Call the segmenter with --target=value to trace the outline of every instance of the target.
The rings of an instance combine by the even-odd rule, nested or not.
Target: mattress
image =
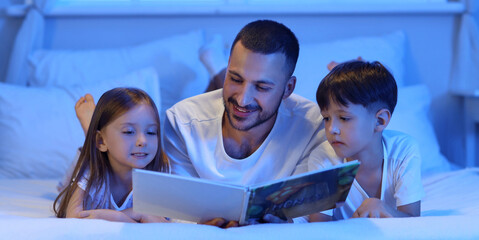
[[[124,239],[139,238],[148,239],[152,238],[183,239],[187,238],[200,239],[296,239],[339,238],[402,239],[408,238],[421,239],[444,239],[453,238],[457,239],[474,238],[479,238],[479,228],[475,226],[479,215],[479,189],[476,184],[479,180],[479,168],[471,168],[436,174],[423,178],[426,195],[422,202],[422,217],[412,218],[369,219],[352,219],[333,222],[321,223],[289,224],[265,224],[227,229],[194,224],[170,223],[137,224],[110,222],[102,220],[72,219],[59,219],[54,217],[52,205],[57,193],[56,187],[58,180],[6,179],[0,180],[0,235],[6,239],[74,239],[81,238]]]

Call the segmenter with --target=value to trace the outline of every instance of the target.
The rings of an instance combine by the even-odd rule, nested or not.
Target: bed
[[[179,27],[163,35],[142,41],[138,38],[131,42],[113,43],[110,47],[107,42],[88,45],[93,41],[83,41],[84,47],[58,44],[62,37],[60,31],[76,25],[67,18],[60,21],[44,19],[37,13],[29,13],[27,21],[46,24],[45,43],[19,51],[15,47],[6,81],[0,84],[0,205],[0,237],[7,239],[73,239],[96,238],[107,239],[156,238],[179,239],[253,239],[276,238],[280,239],[353,238],[384,239],[468,239],[479,238],[479,228],[475,225],[479,211],[479,168],[459,168],[461,154],[449,154],[447,159],[440,148],[447,141],[444,127],[450,127],[453,131],[458,127],[445,120],[436,118],[445,112],[438,112],[438,98],[448,98],[431,90],[432,81],[449,72],[430,73],[420,74],[412,80],[409,67],[412,57],[407,53],[417,49],[418,29],[411,30],[415,26],[405,27],[402,23],[419,19],[415,16],[400,20],[379,16],[397,24],[390,29],[379,28],[372,32],[339,31],[336,38],[318,39],[307,29],[298,27],[302,21],[321,21],[320,17],[310,16],[304,17],[290,16],[276,18],[290,24],[301,40],[301,51],[295,74],[298,78],[295,93],[314,101],[315,90],[321,78],[327,73],[325,66],[330,60],[343,61],[361,56],[369,60],[379,60],[389,68],[396,78],[399,88],[398,104],[388,129],[403,131],[413,136],[421,146],[423,184],[427,195],[422,201],[421,218],[355,219],[325,223],[289,224],[266,224],[227,229],[186,223],[150,224],[131,224],[110,222],[101,220],[56,219],[51,208],[57,193],[56,187],[68,170],[77,148],[83,144],[84,136],[73,109],[74,103],[82,95],[90,91],[96,100],[105,91],[117,86],[141,87],[153,97],[164,121],[164,111],[176,102],[204,91],[211,76],[198,58],[198,51],[206,46],[227,56],[227,47],[235,33],[225,27],[197,27],[212,19],[197,17],[199,22],[186,28],[185,23],[191,21],[190,17],[178,18]],[[242,26],[254,17],[223,17],[224,22]],[[25,31],[20,30],[17,42],[25,41]],[[444,21],[431,17],[437,26],[444,26]],[[82,19],[95,32],[95,26],[87,19]],[[420,47],[429,47],[421,40]],[[157,20],[147,19],[151,25]],[[116,21],[108,18],[107,23]],[[414,61],[423,59],[415,56]]]
[[[180,223],[156,224],[131,224],[110,222],[101,220],[58,219],[53,217],[52,208],[53,201],[57,194],[56,188],[57,180],[33,180],[27,179],[17,180],[5,179],[0,181],[0,226],[0,235],[6,239],[131,239],[156,239],[160,238],[169,239],[309,239],[353,239],[473,239],[479,237],[479,229],[476,224],[479,213],[479,192],[476,185],[479,180],[479,169],[464,169],[434,175],[424,178],[423,182],[426,192],[426,197],[422,203],[422,217],[417,218],[391,219],[354,219],[325,223],[286,224],[271,224],[255,225],[231,229],[222,229],[214,227],[201,225]]]

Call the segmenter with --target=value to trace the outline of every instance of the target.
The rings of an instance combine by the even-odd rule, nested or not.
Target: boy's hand
[[[372,218],[386,218],[393,217],[394,210],[379,199],[375,198],[369,198],[363,201],[363,202],[357,209],[353,214],[353,218],[367,217]]]

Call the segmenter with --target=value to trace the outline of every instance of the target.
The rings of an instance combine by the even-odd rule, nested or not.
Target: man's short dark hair
[[[253,22],[252,22],[243,27],[234,40],[231,48],[231,52],[238,41],[240,41],[245,48],[256,53],[269,54],[280,52],[286,56],[287,73],[289,74],[289,78],[293,74],[299,54],[299,44],[297,39],[293,32],[283,24],[270,20],[258,20]]]
[[[349,103],[356,104],[360,104],[372,112],[384,108],[388,109],[392,115],[397,102],[397,87],[395,79],[389,71],[379,62],[350,61],[338,65],[322,80],[317,89],[316,98],[318,104],[321,109],[328,109],[331,100],[344,106],[348,106]]]

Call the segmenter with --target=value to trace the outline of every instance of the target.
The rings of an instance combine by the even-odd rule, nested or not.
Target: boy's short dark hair
[[[280,52],[286,56],[287,73],[289,78],[293,74],[299,54],[299,44],[297,39],[293,32],[289,28],[282,24],[271,20],[258,20],[248,24],[241,29],[234,40],[231,48],[231,52],[238,41],[240,41],[246,49],[250,50],[256,53],[269,54]]]
[[[389,71],[379,62],[366,62],[357,60],[343,63],[338,65],[322,80],[317,89],[316,98],[318,104],[321,109],[327,109],[331,100],[344,106],[348,106],[349,103],[356,104],[360,104],[370,111],[377,111],[383,108],[388,109],[392,115],[397,102],[397,87],[395,79]]]

